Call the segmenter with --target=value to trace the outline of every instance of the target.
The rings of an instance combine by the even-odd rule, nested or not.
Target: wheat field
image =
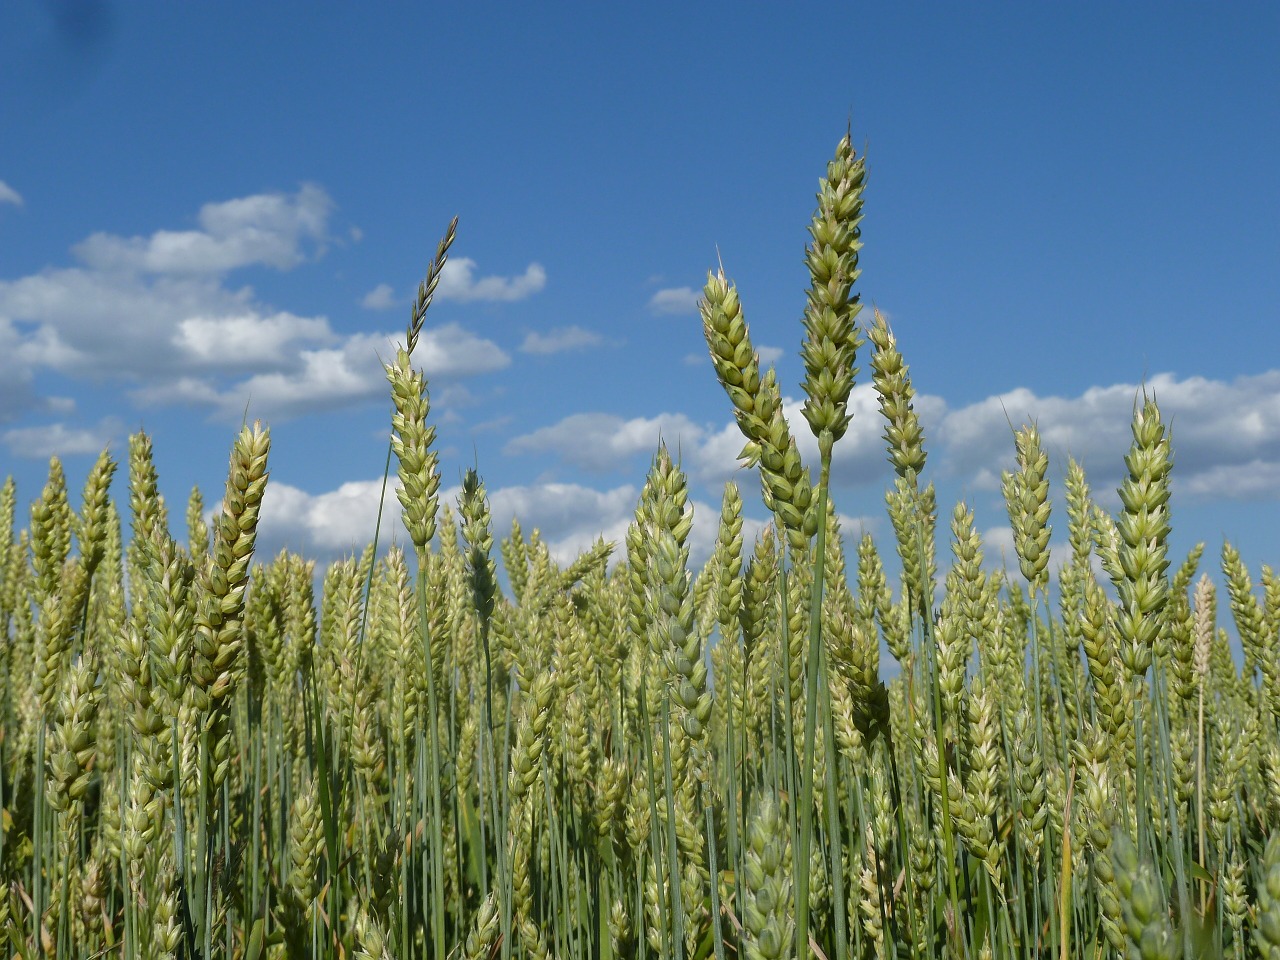
[[[1154,398],[1137,398],[1116,515],[1097,505],[1082,467],[1070,461],[1054,514],[1048,460],[1033,424],[1010,432],[1017,467],[1002,477],[1018,567],[991,566],[967,505],[939,513],[908,369],[883,316],[863,317],[857,283],[866,167],[845,136],[825,169],[811,226],[802,342],[804,423],[787,421],[774,371],[761,369],[736,289],[722,269],[708,275],[700,307],[706,342],[772,522],[753,543],[743,543],[744,490],[726,484],[714,552],[702,569],[690,568],[688,480],[665,447],[657,448],[624,544],[598,544],[561,569],[536,530],[493,531],[484,482],[470,469],[456,503],[443,503],[427,383],[413,356],[457,223],[442,238],[387,377],[392,400],[391,445],[404,529],[371,530],[368,549],[322,569],[303,555],[256,556],[257,518],[268,479],[269,431],[248,424],[234,440],[222,506],[210,515],[194,490],[177,541],[146,433],[134,434],[114,499],[115,460],[103,452],[75,509],[58,459],[27,515],[11,479],[0,495],[0,930],[9,956],[29,958],[676,958],[1280,958],[1280,841],[1269,841],[1280,807],[1280,579],[1264,566],[1259,590],[1233,546],[1169,557],[1171,440]],[[878,396],[894,483],[884,497],[893,541],[846,537],[830,494],[832,452],[847,430],[860,350]],[[1048,563],[1053,522],[1067,530],[1065,558]],[[817,439],[818,462],[804,463],[795,438],[806,429]]]

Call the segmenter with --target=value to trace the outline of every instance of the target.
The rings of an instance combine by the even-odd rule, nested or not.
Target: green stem
[[[824,583],[826,519],[830,457],[828,452],[822,458],[816,510],[818,518],[815,556],[810,596],[809,641],[806,676],[805,724],[801,776],[801,796],[799,846],[796,872],[796,954],[802,957],[808,954],[810,910],[810,896],[809,881],[813,826],[814,763],[819,667],[822,649],[821,634],[821,608]]]

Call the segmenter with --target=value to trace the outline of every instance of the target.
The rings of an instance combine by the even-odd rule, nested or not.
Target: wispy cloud
[[[649,302],[649,307],[651,311],[658,314],[687,315],[697,313],[701,292],[685,285],[684,287],[661,289],[654,293]]]
[[[4,181],[0,179],[0,204],[10,204],[16,206],[22,206],[24,202],[21,195]]]
[[[63,458],[97,454],[112,441],[118,439],[123,431],[121,423],[114,418],[106,418],[94,427],[70,427],[62,422],[8,430],[0,437],[13,455],[18,457],[45,460],[55,455]]]
[[[365,294],[361,301],[361,307],[372,310],[387,310],[397,306],[398,302],[391,286],[385,283],[381,283]]]
[[[544,333],[534,331],[527,334],[519,349],[523,352],[533,354],[546,355],[581,349],[602,344],[604,339],[598,334],[578,326],[568,326],[549,330]]]

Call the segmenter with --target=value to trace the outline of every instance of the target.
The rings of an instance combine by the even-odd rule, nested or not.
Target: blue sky
[[[860,291],[888,315],[913,374],[944,521],[958,497],[970,501],[995,553],[1010,542],[995,479],[1011,459],[1010,419],[1037,418],[1058,477],[1069,451],[1081,459],[1104,502],[1113,505],[1135,392],[1145,380],[1175,425],[1174,549],[1233,539],[1251,564],[1280,564],[1280,353],[1279,8],[1272,4],[624,5],[12,2],[0,5],[0,474],[15,473],[25,501],[37,496],[50,453],[61,453],[75,485],[104,443],[123,456],[128,432],[143,426],[154,435],[161,480],[177,518],[192,483],[218,498],[230,440],[246,408],[273,426],[272,491],[263,516],[263,543],[331,556],[370,537],[390,415],[379,359],[403,330],[410,297],[449,218],[460,215],[459,237],[423,342],[446,488],[476,461],[492,495],[499,536],[515,512],[567,558],[601,532],[619,539],[660,434],[681,450],[703,518],[694,553],[709,544],[723,481],[738,476],[753,519],[764,519],[755,477],[734,472],[740,442],[706,356],[693,296],[719,255],[739,288],[756,343],[798,405],[804,244],[818,178],[848,122],[869,166]],[[847,522],[887,536],[882,494],[890,476],[869,386],[855,392],[856,421],[837,452],[834,497]]]

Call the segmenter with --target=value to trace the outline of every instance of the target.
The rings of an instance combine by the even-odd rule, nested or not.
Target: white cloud
[[[289,416],[384,397],[386,386],[379,358],[395,354],[391,335],[338,335],[324,316],[301,316],[260,303],[251,288],[227,285],[226,272],[253,264],[286,269],[300,263],[325,242],[331,202],[322,189],[306,185],[295,194],[264,194],[204,206],[198,215],[199,230],[157,232],[145,238],[96,234],[74,248],[82,263],[0,282],[0,420],[42,407],[35,389],[35,374],[48,370],[70,378],[121,381],[137,404],[181,403],[209,409],[215,415],[238,421],[248,400],[257,414],[270,417]],[[415,356],[430,376],[448,379],[501,369],[511,360],[498,346],[453,324],[424,330]],[[487,280],[472,285],[483,291]]]
[[[396,306],[398,302],[391,286],[385,283],[380,283],[366,294],[361,301],[361,306],[366,309],[377,310],[387,310]]]
[[[201,229],[182,231],[159,230],[149,237],[125,237],[104,233],[95,233],[73,249],[78,258],[92,269],[111,272],[138,272],[173,275],[215,275],[255,263],[288,270],[305,260],[304,241],[322,243],[326,237],[327,221],[333,205],[325,191],[315,185],[304,185],[295,195],[261,194],[203,206],[197,218]]]
[[[542,355],[546,355],[600,345],[604,340],[599,334],[577,326],[550,329],[547,333],[531,332],[526,336],[519,349],[523,352]]]
[[[9,320],[0,313],[0,422],[8,421],[37,406],[39,402],[34,386],[34,378],[30,364],[18,355],[24,343],[22,335]]]
[[[527,539],[536,528],[558,564],[566,565],[601,537],[615,543],[612,561],[625,559],[625,532],[633,519],[640,488],[630,484],[602,490],[573,483],[543,483],[502,487],[489,491],[492,531],[496,541],[509,534],[512,518],[518,518]],[[312,556],[330,557],[361,550],[371,541],[376,527],[381,479],[346,482],[331,491],[315,494],[273,478],[268,484],[261,511],[258,553],[268,556],[285,546]],[[692,499],[694,521],[688,541],[691,567],[703,565],[713,550],[719,519],[719,505]],[[380,537],[382,543],[406,541],[393,481],[387,484]],[[744,544],[751,545],[765,522],[745,517],[743,525]],[[457,514],[458,486],[442,489],[439,500]],[[845,530],[858,529],[859,519],[841,518]]]
[[[377,523],[381,479],[344,483],[335,490],[313,495],[299,488],[273,478],[268,483],[262,504],[259,526],[259,554],[271,555],[283,546],[310,555],[318,553],[331,556],[337,553],[359,551],[372,541]],[[404,532],[400,520],[400,508],[393,479],[387,485],[382,518],[382,536],[387,543],[394,536],[404,543]]]
[[[0,204],[11,204],[17,206],[22,206],[24,202],[21,195],[4,181],[0,179]]]
[[[1070,453],[1086,467],[1096,494],[1103,498],[1120,477],[1130,440],[1130,424],[1135,399],[1143,388],[1135,383],[1093,387],[1074,397],[1041,397],[1022,387],[952,411],[938,395],[916,394],[915,406],[923,424],[931,474],[975,489],[998,490],[1000,470],[1013,466],[1013,429],[1025,422],[1036,421],[1055,476],[1060,476]],[[1157,399],[1173,439],[1175,492],[1196,499],[1280,499],[1280,370],[1226,381],[1161,374],[1149,379],[1145,389]],[[549,453],[570,464],[591,470],[634,469],[628,458],[655,450],[659,433],[673,449],[681,446],[687,471],[702,482],[720,481],[734,474],[744,440],[735,422],[726,418],[719,427],[697,424],[680,412],[628,419],[604,413],[579,413],[509,441],[505,453]],[[832,479],[836,487],[884,483],[892,477],[882,436],[884,428],[874,387],[861,383],[851,394],[852,423],[834,451]],[[800,400],[784,397],[784,410],[806,463],[817,463],[816,443],[802,416]]]
[[[654,293],[649,302],[649,307],[652,312],[659,314],[678,314],[689,315],[698,313],[698,304],[702,294],[689,286],[663,289]]]
[[[67,375],[145,380],[180,377],[194,370],[213,370],[232,375],[268,364],[288,364],[300,346],[332,343],[336,338],[323,317],[307,318],[268,309],[255,301],[251,288],[230,289],[220,275],[235,267],[258,264],[287,268],[302,260],[304,240],[322,241],[330,202],[320,188],[304,187],[295,195],[259,195],[205,206],[199,215],[202,231],[159,231],[146,238],[95,234],[74,249],[84,266],[46,269],[37,274],[0,282],[0,324],[19,322],[34,327],[20,336],[12,351],[27,369],[45,367]]]
[[[782,348],[766,346],[762,346],[757,347],[757,352],[760,364],[766,367],[777,362],[783,356],[785,352]]]
[[[94,427],[69,427],[62,422],[45,425],[10,429],[0,437],[13,455],[18,457],[45,460],[55,455],[61,458],[85,455],[95,455],[123,433],[121,424],[113,418],[107,418]]]
[[[300,344],[333,342],[336,338],[324,318],[303,318],[284,312],[264,317],[252,311],[236,316],[208,317],[190,317],[179,322],[173,341],[180,351],[198,365],[224,367],[231,358],[238,366],[249,367],[280,364],[295,354]]]
[[[354,335],[332,348],[299,350],[296,364],[288,369],[259,373],[221,389],[208,379],[187,377],[135,390],[130,394],[137,403],[151,406],[178,402],[211,407],[223,419],[240,419],[247,406],[252,416],[276,420],[340,407],[385,396],[388,389],[381,360],[395,353],[392,335]],[[461,377],[496,371],[508,365],[511,358],[491,341],[480,338],[454,323],[442,327],[423,330],[415,352],[415,360],[429,377]],[[447,390],[433,398],[439,406]]]
[[[987,567],[1004,569],[1019,577],[1019,562],[1015,546],[1013,530],[1009,525],[1004,524],[981,531],[981,538],[984,563]],[[939,542],[939,560],[947,564],[951,562],[949,533],[945,544]],[[1050,551],[1051,558],[1062,551],[1054,551],[1051,544]],[[939,580],[945,575],[945,565],[939,573]]]
[[[493,342],[475,335],[457,323],[451,323],[435,328],[424,330],[415,349],[414,358],[429,377],[460,377],[492,372],[506,368],[510,363],[510,357]]]
[[[1280,498],[1280,462],[1255,460],[1245,464],[1227,466],[1217,465],[1201,471],[1181,483],[1181,492],[1200,499],[1267,500]]]
[[[508,277],[497,276],[475,277],[476,261],[468,258],[452,258],[447,260],[441,272],[437,295],[442,299],[450,299],[462,302],[483,301],[512,302],[522,300],[542,290],[546,283],[546,271],[539,263],[530,263],[523,275]]]
[[[509,532],[512,518],[518,518],[527,537],[534,528],[538,529],[557,563],[566,564],[601,537],[618,544],[613,555],[620,556],[627,526],[633,516],[639,492],[637,488],[629,485],[601,491],[577,484],[546,483],[534,485],[499,488],[491,493],[490,499],[495,537],[505,536]]]
[[[553,425],[513,439],[503,449],[509,455],[551,453],[576,466],[593,471],[612,470],[624,465],[627,459],[642,454],[649,456],[656,452],[659,441],[665,441],[675,457],[681,451],[687,461],[706,435],[706,430],[681,414],[660,414],[656,417],[627,419],[604,413],[570,415]]]
[[[1198,377],[1178,378],[1169,373],[1156,374],[1144,387],[1158,402],[1162,417],[1171,430],[1175,490],[1197,498],[1268,499],[1280,496],[1280,487],[1265,482],[1271,471],[1280,471],[1280,370],[1223,381]],[[1123,470],[1123,457],[1131,442],[1130,424],[1135,402],[1141,402],[1143,386],[1135,383],[1093,387],[1074,397],[1040,397],[1023,387],[944,414],[937,420],[946,471],[994,488],[998,481],[999,465],[1010,466],[1013,455],[1012,427],[1036,421],[1047,453],[1060,471],[1070,454],[1086,468],[1095,487],[1118,480]]]
[[[718,426],[698,424],[682,413],[661,413],[654,417],[625,418],[607,413],[573,414],[559,421],[510,440],[503,449],[507,455],[550,454],[569,465],[596,472],[633,471],[636,458],[652,456],[661,440],[682,463],[684,470],[699,483],[721,483],[739,474],[741,467],[738,457],[746,441],[735,421],[730,420]],[[838,484],[853,484],[885,476],[889,471],[882,452],[881,424],[872,387],[855,388],[850,405],[856,415],[844,439],[834,448],[833,477]],[[801,402],[784,397],[784,409],[802,454],[810,464],[818,461],[817,444],[801,414]]]

